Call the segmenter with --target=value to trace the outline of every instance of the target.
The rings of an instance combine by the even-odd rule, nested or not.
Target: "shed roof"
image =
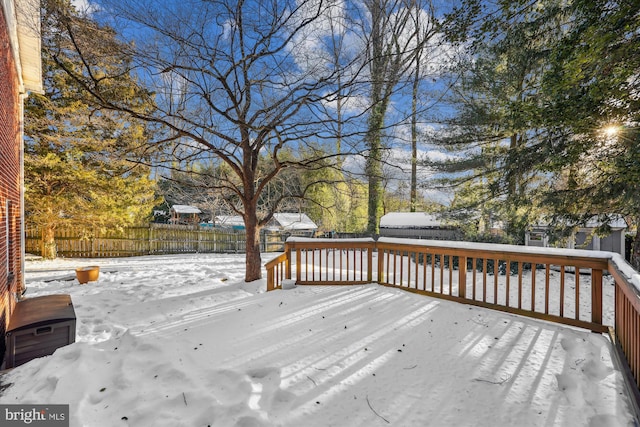
[[[317,230],[317,226],[305,213],[275,213],[273,216],[274,225],[266,228],[280,228],[287,230]],[[242,216],[236,216],[219,215],[214,218],[217,225],[231,227],[244,226],[244,221]]]
[[[179,214],[196,214],[203,213],[196,207],[195,207],[187,205],[173,205],[170,209]]]
[[[318,226],[304,213],[275,213],[274,218],[281,227],[285,229],[292,230],[317,230]]]
[[[380,220],[380,228],[438,228],[443,226],[442,221],[438,220],[434,215],[423,212],[392,212],[384,215]]]
[[[619,215],[612,215],[609,219],[608,225],[611,229],[616,230],[623,230],[627,228],[627,224],[623,216]],[[584,225],[578,228],[583,229],[596,228],[601,226],[605,223],[596,216],[592,216]],[[544,229],[549,228],[549,224],[545,222],[539,222],[532,225],[532,228],[537,228]]]
[[[219,226],[226,226],[231,227],[236,226],[240,226],[244,227],[244,220],[242,216],[236,215],[217,215],[214,220],[215,224]]]

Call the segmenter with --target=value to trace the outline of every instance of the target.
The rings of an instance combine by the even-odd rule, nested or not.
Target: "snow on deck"
[[[2,377],[2,382],[15,384],[3,392],[0,402],[70,403],[72,426],[152,425],[157,426],[425,426],[625,426],[633,422],[620,370],[613,362],[610,343],[605,336],[495,311],[438,300],[376,285],[340,287],[310,286],[264,293],[265,281],[243,284],[243,256],[214,255],[183,255],[113,260],[75,260],[27,263],[29,294],[71,293],[78,318],[78,341],[45,358],[35,360]],[[48,278],[63,276],[81,263],[103,265],[99,282],[79,286],[76,281],[43,281]]]

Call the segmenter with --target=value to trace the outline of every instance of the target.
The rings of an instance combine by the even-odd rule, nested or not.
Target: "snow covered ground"
[[[502,313],[430,298],[376,285],[341,287],[317,286],[265,292],[265,280],[244,284],[244,255],[196,254],[113,259],[37,261],[26,262],[28,297],[66,292],[72,296],[77,317],[77,342],[56,351],[52,356],[36,359],[0,377],[3,385],[11,384],[0,394],[1,403],[70,404],[71,426],[541,426],[635,426],[620,370],[615,364],[608,339],[602,335]],[[72,275],[76,266],[101,265],[100,281],[80,286]],[[265,254],[264,261],[278,254]]]

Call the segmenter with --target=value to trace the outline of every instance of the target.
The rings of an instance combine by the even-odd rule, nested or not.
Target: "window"
[[[530,232],[529,236],[529,240],[532,241],[542,242],[544,238],[545,234],[544,232]]]

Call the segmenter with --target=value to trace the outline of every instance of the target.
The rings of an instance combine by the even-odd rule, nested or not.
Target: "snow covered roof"
[[[443,226],[443,223],[433,215],[422,212],[394,212],[383,215],[380,221],[380,228],[438,228]]]
[[[610,220],[608,224],[611,228],[615,229],[619,228],[623,229],[627,228],[627,224],[623,217],[619,215],[614,215]],[[602,221],[601,221],[596,217],[592,217],[586,224],[586,228],[594,228],[598,227],[602,225]]]
[[[317,230],[317,226],[306,214],[302,213],[274,213],[274,219],[279,223],[282,228],[290,230]]]
[[[318,227],[305,213],[274,213],[274,220],[275,224],[267,228],[276,229],[281,228],[285,230],[316,230]],[[233,216],[220,215],[215,217],[215,221],[216,225],[221,226],[233,227],[244,226],[244,221],[242,217],[237,215]]]
[[[192,206],[186,205],[173,205],[170,209],[179,214],[197,214],[201,213],[200,209],[197,208]]]
[[[615,215],[610,218],[608,225],[613,229],[627,229],[627,223],[621,215]],[[597,216],[595,216],[588,220],[584,227],[579,228],[596,228],[602,225],[603,221],[599,220]],[[546,222],[540,222],[531,226],[533,228],[548,228],[549,224]]]
[[[242,216],[236,215],[217,215],[214,221],[215,225],[232,227],[235,226],[240,226],[244,227],[244,221]]]

